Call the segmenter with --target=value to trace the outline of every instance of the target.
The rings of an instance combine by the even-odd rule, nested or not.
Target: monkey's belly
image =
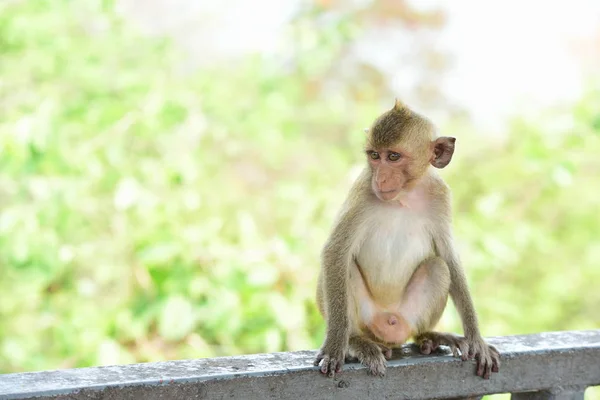
[[[361,268],[362,274],[374,300],[384,306],[399,302],[410,278],[420,263],[434,254],[434,250],[431,235],[419,216],[409,210],[400,209],[396,212],[379,215],[375,212],[372,228],[368,231],[365,239],[357,254],[356,259]]]
[[[411,334],[411,327],[404,317],[399,312],[401,304],[400,303],[383,306],[374,301],[366,284],[362,276],[359,264],[355,264],[350,273],[351,282],[354,289],[351,291],[356,309],[355,320],[357,324],[357,328],[361,331],[369,333],[381,342],[391,344],[399,344],[404,343]]]

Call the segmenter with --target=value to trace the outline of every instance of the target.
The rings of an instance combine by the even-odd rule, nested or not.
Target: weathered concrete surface
[[[423,399],[466,397],[494,393],[520,392],[546,390],[560,393],[562,388],[600,385],[600,330],[589,331],[557,332],[519,336],[488,338],[489,342],[497,347],[501,354],[502,365],[499,373],[494,374],[490,380],[484,380],[474,375],[475,361],[463,362],[442,351],[435,355],[421,357],[410,344],[395,352],[394,359],[389,362],[386,378],[377,378],[369,375],[360,364],[346,364],[340,377],[334,380],[322,376],[312,364],[316,352],[306,351],[178,361],[15,374],[0,375],[0,399],[23,399],[27,398],[58,399],[232,399],[364,399],[368,398]]]

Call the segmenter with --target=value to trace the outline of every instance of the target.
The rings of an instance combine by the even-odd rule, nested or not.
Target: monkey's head
[[[454,151],[455,137],[436,137],[436,128],[429,120],[413,111],[396,99],[394,107],[380,116],[373,124],[367,133],[367,138],[366,152],[372,174],[371,183],[372,190],[379,199],[383,201],[393,200],[399,195],[411,190],[425,173],[430,165],[439,168],[444,168],[451,160]]]

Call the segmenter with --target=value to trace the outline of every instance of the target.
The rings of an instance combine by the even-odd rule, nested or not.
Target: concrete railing
[[[315,351],[305,351],[165,362],[0,375],[0,399],[117,399],[295,399],[409,399],[478,398],[483,395],[497,393],[513,393],[512,398],[520,400],[547,399],[583,399],[583,391],[590,386],[600,385],[600,330],[557,332],[518,336],[487,338],[501,352],[501,370],[487,381],[475,376],[475,362],[452,358],[446,350],[427,356],[418,355],[413,346],[407,345],[395,352],[384,378],[373,377],[359,364],[346,364],[341,375],[334,380],[322,376],[312,364]]]

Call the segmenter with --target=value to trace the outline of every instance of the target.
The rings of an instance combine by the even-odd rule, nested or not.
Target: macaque
[[[322,373],[332,377],[341,370],[346,357],[358,358],[373,375],[383,376],[393,348],[413,337],[423,354],[429,354],[441,345],[449,346],[454,356],[476,360],[476,375],[489,379],[491,373],[499,370],[500,363],[498,350],[484,342],[479,329],[477,316],[453,239],[449,188],[435,170],[446,167],[451,161],[455,146],[455,137],[438,137],[434,124],[396,99],[394,107],[379,117],[367,131],[366,155],[368,164],[351,189],[321,254],[321,269],[318,280],[317,301],[319,309],[327,324],[325,340],[315,360]],[[448,296],[452,298],[463,323],[464,336],[432,331],[444,311]]]

